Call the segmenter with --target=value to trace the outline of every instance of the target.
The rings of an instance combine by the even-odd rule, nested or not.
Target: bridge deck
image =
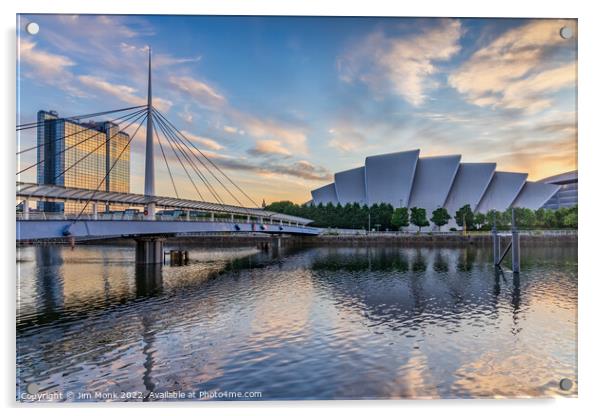
[[[257,208],[251,208],[222,204],[200,201],[158,196],[151,197],[139,194],[99,191],[50,185],[43,185],[21,182],[17,182],[16,197],[33,201],[63,202],[67,201],[84,202],[90,200],[94,202],[119,204],[135,207],[143,207],[154,201],[157,208],[170,209],[191,210],[221,214],[231,214],[244,217],[249,216],[255,218],[271,219],[275,221],[291,222],[305,225],[311,223],[309,219],[273,212]]]
[[[257,232],[273,234],[318,235],[321,229],[301,225],[244,223],[215,221],[211,222],[199,221],[164,221],[158,220],[154,221],[134,220],[81,220],[74,223],[70,220],[17,220],[17,241],[65,238],[64,231],[68,228],[71,236],[76,238],[95,237],[125,237],[151,235],[170,235],[192,233],[215,233],[220,232],[243,233]]]

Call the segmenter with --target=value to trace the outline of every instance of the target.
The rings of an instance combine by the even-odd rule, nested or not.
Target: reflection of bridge
[[[34,128],[44,132],[44,140],[36,146],[22,150],[16,155],[33,150],[38,150],[38,163],[18,171],[16,176],[40,164],[44,169],[43,181],[52,183],[103,146],[107,147],[106,164],[107,172],[95,189],[79,189],[50,184],[36,184],[17,182],[17,199],[22,200],[22,212],[17,218],[17,241],[63,238],[102,237],[127,237],[137,239],[136,257],[139,263],[159,263],[162,258],[163,239],[177,234],[222,232],[243,233],[256,232],[278,234],[316,235],[320,230],[306,226],[311,220],[267,211],[258,207],[257,203],[187,137],[152,105],[151,61],[149,49],[149,65],[147,105],[71,117],[67,119],[44,119],[17,126],[17,131]],[[108,185],[111,172],[130,145],[136,134],[146,121],[145,179],[143,195],[110,191]],[[101,134],[97,122],[80,123],[76,132],[56,138],[45,137],[46,131],[55,131],[56,125],[68,121],[77,123],[90,117],[127,111],[131,113],[109,121],[112,126],[118,120],[129,123],[115,134],[109,128],[106,140],[56,175],[55,158],[65,159],[65,152],[80,145]],[[181,199],[159,133],[160,132],[197,193],[199,200]],[[154,143],[159,145],[176,197],[162,197],[155,194]],[[66,214],[54,212],[31,212],[30,204],[36,201],[46,203],[67,202],[83,206],[77,214]],[[112,139],[138,122],[137,127],[119,154],[113,157],[114,147],[120,148]],[[95,133],[83,140],[67,146],[63,139],[87,131]],[[117,213],[110,213],[110,205],[129,208]],[[206,202],[199,188],[203,189],[216,202]],[[236,204],[227,204],[221,190],[225,191]],[[245,207],[240,200],[246,198],[255,207]],[[105,208],[106,213],[99,213],[98,204]],[[48,150],[58,150],[55,155]]]

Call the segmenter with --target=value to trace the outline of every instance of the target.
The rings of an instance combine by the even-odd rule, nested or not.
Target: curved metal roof
[[[87,201],[117,203],[135,206],[144,206],[153,201],[158,207],[174,209],[187,209],[211,212],[253,216],[277,220],[296,222],[304,225],[312,222],[312,220],[300,217],[277,213],[256,208],[249,208],[208,202],[157,196],[152,197],[138,194],[116,192],[96,191],[87,189],[71,188],[55,185],[37,184],[17,182],[16,187],[16,197],[38,199],[52,201]]]

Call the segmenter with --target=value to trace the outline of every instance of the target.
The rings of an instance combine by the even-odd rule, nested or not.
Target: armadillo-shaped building
[[[364,166],[335,173],[334,182],[311,191],[313,204],[337,204],[358,203],[369,206],[376,203],[388,203],[395,207],[418,207],[426,209],[428,217],[436,208],[443,207],[452,215],[461,207],[467,204],[476,212],[486,212],[490,210],[505,211],[508,207],[540,208],[559,190],[561,186],[545,183],[527,181],[527,173],[521,173],[496,171],[496,163],[461,163],[461,155],[429,157],[420,157],[420,149],[366,157]]]

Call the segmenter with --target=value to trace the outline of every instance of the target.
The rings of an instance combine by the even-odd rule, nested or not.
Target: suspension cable
[[[146,107],[146,103],[145,105],[135,106],[114,110],[110,110],[106,111],[74,116],[70,117],[64,117],[60,118],[52,119],[54,121],[77,120],[81,119],[94,117],[108,114],[120,112]],[[44,124],[47,120],[40,121],[27,123],[15,126],[17,131],[38,127],[38,125]]]
[[[65,148],[53,155],[53,157],[56,157],[63,153],[64,153],[72,148],[77,146],[95,137],[104,132],[100,131],[91,136],[75,144]],[[23,169],[16,174],[17,176],[24,172],[45,162],[47,158],[40,160],[34,164]],[[139,112],[133,113],[126,117],[127,118],[122,121],[143,115],[146,111],[141,109]],[[117,132],[116,134],[105,141],[104,145],[113,137],[117,134],[123,131],[124,129]],[[97,147],[94,151],[98,150],[102,145],[102,144]],[[130,123],[126,128],[130,126],[130,125],[134,123]],[[90,155],[87,153],[86,157]],[[82,158],[80,161],[84,159]]]
[[[260,206],[241,188],[227,175],[223,172],[221,168],[209,158],[191,141],[164,116],[162,114],[160,111],[153,108],[153,112],[155,112],[175,129],[179,134],[182,137],[192,145],[197,151],[199,153],[235,187],[256,207]]]
[[[180,143],[181,141],[167,125],[159,118],[157,118],[158,123],[163,126],[169,133],[172,139],[181,152],[189,163],[193,169],[197,174],[205,186],[209,191],[218,204],[224,206],[225,204],[223,200],[217,191],[213,187],[210,182],[205,176],[199,169],[194,162],[188,153],[185,151]]]
[[[172,151],[178,160],[183,169],[198,195],[199,195],[200,200],[203,200],[203,197],[187,169],[184,163],[181,159],[173,145],[171,140],[164,130],[162,125],[159,123],[157,123],[164,136],[168,142],[172,150]]]
[[[67,138],[80,133],[97,128],[93,125],[89,125],[91,126],[87,127],[80,131],[77,131],[68,135],[56,138],[51,141],[45,141],[42,143],[19,151],[15,154],[18,155],[24,153],[28,151],[37,149],[39,148]],[[115,123],[119,120],[124,121],[134,114],[139,114],[146,109],[141,109],[123,116],[118,117],[111,120],[107,121],[107,123]],[[44,122],[55,122],[58,120],[47,120]]]
[[[151,116],[151,123],[153,126],[153,130],[160,147],[161,152],[166,166],[168,171],[171,182],[177,199],[179,196],[175,183],[171,170],[164,151],[161,140],[156,128],[154,120],[153,120]]]
[[[135,131],[119,154],[118,156],[112,165],[98,185],[92,194],[87,200],[83,208],[76,217],[71,224],[71,225],[78,221],[82,214],[85,210],[100,188],[110,174],[113,169],[116,165],[127,148],[129,148],[130,144],[134,138],[137,134],[140,128],[148,116],[148,112],[146,112]]]
[[[102,143],[90,152],[85,155],[73,164],[53,178],[56,179],[61,176],[81,162],[92,154],[96,152],[99,148],[107,144],[108,142],[119,134],[123,132],[133,124],[135,123],[145,116],[149,112],[144,112],[131,122],[125,128],[120,130],[113,135],[108,138],[104,143]]]
[[[223,183],[208,167],[192,150],[182,138],[177,138],[190,152],[207,171],[226,191],[242,208],[243,205],[239,199],[226,187]],[[187,141],[191,142],[186,138]],[[196,147],[194,148],[199,151]]]

